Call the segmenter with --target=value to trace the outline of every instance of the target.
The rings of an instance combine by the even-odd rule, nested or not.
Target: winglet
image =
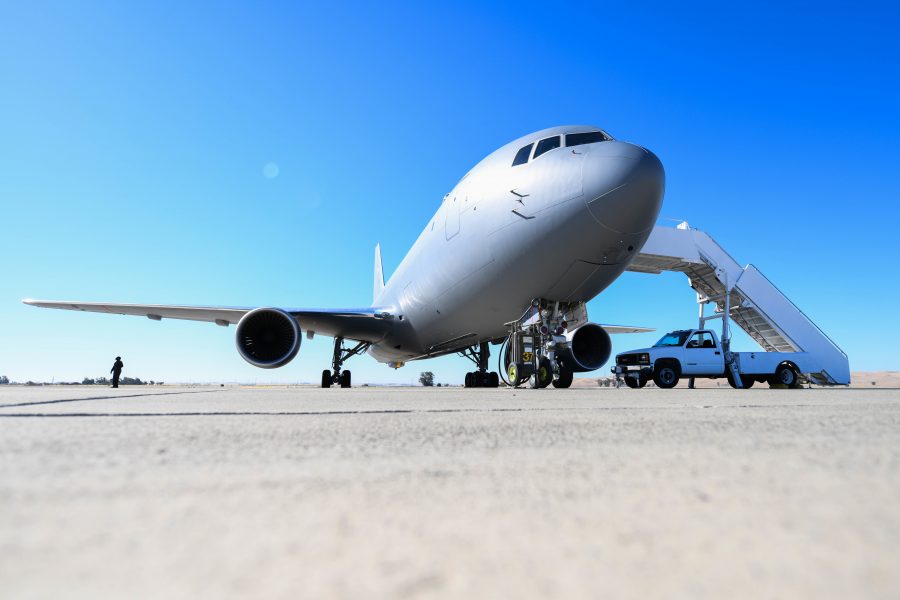
[[[374,280],[373,303],[377,301],[384,288],[384,280],[380,244],[376,244],[374,263]]]

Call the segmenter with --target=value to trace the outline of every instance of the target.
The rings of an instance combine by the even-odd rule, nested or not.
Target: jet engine
[[[301,333],[297,321],[289,314],[283,310],[275,308],[257,308],[245,314],[238,323],[236,331],[236,346],[242,358],[252,365],[262,368],[277,368],[289,363],[298,353],[301,343]]]
[[[593,323],[587,323],[567,333],[568,348],[558,354],[559,359],[575,372],[583,372],[597,370],[606,363],[610,356],[612,347],[609,335],[600,325]]]

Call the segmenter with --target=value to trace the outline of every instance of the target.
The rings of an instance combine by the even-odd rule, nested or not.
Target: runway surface
[[[55,387],[33,388],[1,386],[0,395],[0,595],[4,598],[436,598],[734,598],[900,598],[900,390],[620,390],[610,389],[534,390],[242,388]]]

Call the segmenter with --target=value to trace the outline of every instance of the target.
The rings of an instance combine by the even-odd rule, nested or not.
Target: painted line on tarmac
[[[5,408],[52,404],[87,401],[142,397],[152,397],[169,395],[205,393],[224,391],[223,389],[212,389],[208,390],[198,390],[170,392],[150,393],[107,396],[97,396],[80,398],[37,401],[8,404],[0,404],[0,409]]]
[[[318,416],[421,414],[512,412],[543,412],[579,410],[600,411],[636,411],[691,409],[711,409],[734,408],[746,409],[784,407],[799,407],[804,408],[823,406],[818,404],[784,404],[782,405],[742,405],[720,406],[614,407],[584,407],[508,408],[434,409],[393,409],[371,410],[321,411],[237,411],[193,412],[151,412],[147,413],[115,412],[39,413],[0,413],[0,418],[81,417],[219,417],[244,416],[297,416],[301,417]]]

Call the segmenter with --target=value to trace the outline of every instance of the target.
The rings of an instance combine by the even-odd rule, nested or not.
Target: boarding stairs
[[[742,266],[705,232],[692,228],[685,222],[674,228],[657,226],[637,256],[628,267],[629,271],[656,274],[666,271],[682,272],[687,276],[700,304],[700,327],[704,327],[705,320],[726,315],[757,342],[764,350],[772,352],[806,352],[821,369],[808,375],[812,383],[823,385],[846,385],[851,383],[848,356],[807,316],[752,264]],[[716,317],[704,317],[703,307],[707,304],[714,304]]]

